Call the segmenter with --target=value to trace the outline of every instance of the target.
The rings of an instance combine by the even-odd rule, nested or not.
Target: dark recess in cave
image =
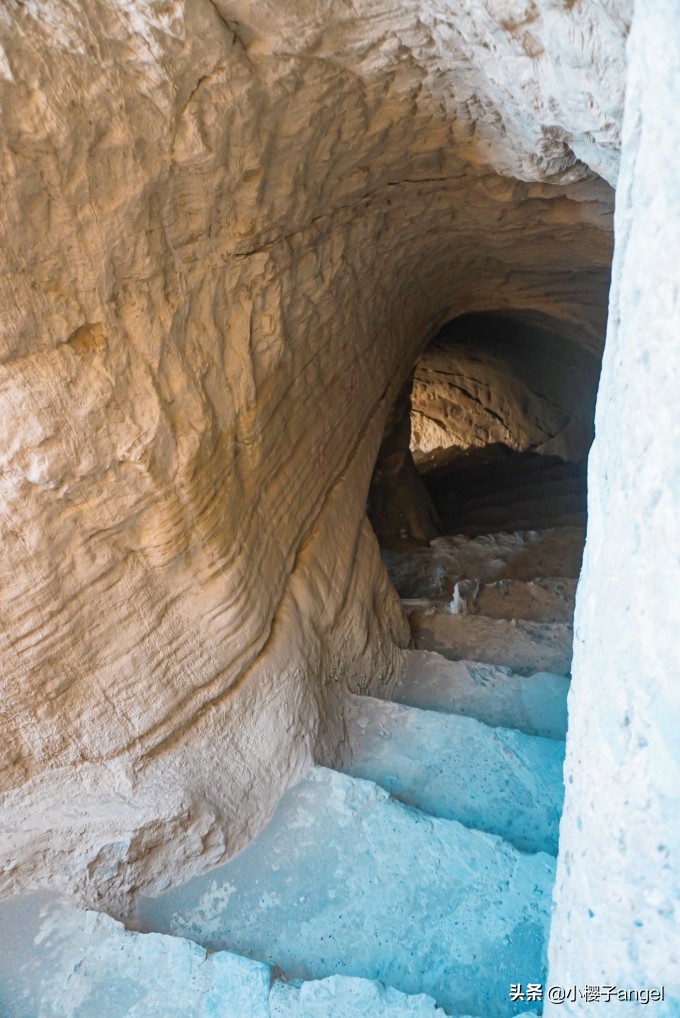
[[[586,458],[593,436],[594,406],[600,368],[597,340],[592,332],[529,310],[464,314],[445,325],[421,356],[393,408],[377,462],[369,497],[369,515],[383,547],[426,543],[439,534],[463,533],[471,536],[505,530],[541,529],[564,525],[584,526],[586,514]]]

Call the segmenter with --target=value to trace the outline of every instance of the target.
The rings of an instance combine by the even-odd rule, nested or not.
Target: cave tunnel
[[[213,1013],[241,1018],[511,1018],[584,1014],[585,990],[644,987],[656,1018],[680,1014],[678,941],[678,606],[680,249],[678,0],[299,0],[279,4],[246,0],[19,0],[3,4],[0,20],[0,543],[0,1014],[9,1018],[186,1018]],[[549,999],[549,986],[577,994]]]
[[[585,526],[587,457],[594,435],[595,404],[604,338],[539,311],[505,310],[463,314],[445,324],[425,348],[392,410],[371,485],[368,512],[382,545],[394,547],[431,540],[436,534],[479,534],[502,530],[526,530],[561,525]]]

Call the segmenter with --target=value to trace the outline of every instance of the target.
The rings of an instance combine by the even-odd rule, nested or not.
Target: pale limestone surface
[[[86,0],[83,4],[28,0],[0,10],[1,175],[0,390],[2,693],[2,892],[49,881],[121,912],[131,891],[155,889],[215,863],[249,840],[286,786],[339,741],[339,701],[347,684],[368,691],[397,673],[408,631],[362,512],[389,405],[423,347],[443,322],[461,312],[511,306],[549,313],[579,331],[585,346],[599,348],[610,251],[612,191],[592,170],[616,182],[628,4],[511,0],[496,3],[384,0],[266,3],[247,0]]]
[[[3,951],[0,957],[0,1007],[5,1018],[219,1018],[359,1018],[447,1018],[443,1010],[424,994],[409,996],[377,982],[351,977],[336,977],[295,985],[276,979],[270,965],[228,952],[209,953],[189,940],[155,933],[143,934],[129,931],[106,914],[76,908],[66,900],[44,894],[27,896],[18,902],[0,903],[0,917],[4,934]]]
[[[666,1018],[680,1014],[680,938],[678,934],[678,860],[680,856],[680,678],[678,539],[680,512],[680,363],[678,357],[680,302],[677,253],[680,249],[680,195],[677,139],[680,132],[680,43],[678,4],[672,0],[638,0],[630,42],[630,71],[616,227],[617,235],[609,327],[596,420],[596,440],[589,467],[589,522],[582,581],[577,595],[574,662],[565,771],[567,794],[563,819],[551,948],[551,982],[563,984],[611,984],[623,989],[665,988],[664,1003],[569,1003],[545,1008],[551,1018],[571,1014],[635,1016],[645,1010]]]

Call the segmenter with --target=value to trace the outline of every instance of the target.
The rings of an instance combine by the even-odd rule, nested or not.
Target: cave
[[[586,462],[594,436],[595,399],[600,371],[606,313],[606,289],[603,285],[600,306],[594,308],[590,318],[578,323],[564,323],[543,314],[519,310],[465,314],[446,324],[427,345],[391,409],[369,491],[368,516],[383,546],[403,546],[404,541],[428,541],[438,533],[480,533],[484,530],[523,529],[559,522],[585,525]]]
[[[421,356],[415,371],[411,419],[412,430],[411,449],[421,472],[442,471],[451,460],[485,446],[500,445],[521,453],[529,452],[575,462],[585,460],[594,436],[594,410],[604,333],[566,328],[545,316],[520,312],[468,315],[447,324]],[[606,296],[604,291],[599,320],[606,314]]]
[[[0,137],[3,192],[0,306],[1,705],[0,710],[0,1011],[9,1018],[227,1015],[231,1018],[500,1018],[646,1006],[670,1018],[680,1009],[677,920],[678,824],[678,585],[680,241],[678,169],[680,21],[674,0],[458,0],[446,5],[417,0],[260,4],[247,0],[9,0],[0,16]]]

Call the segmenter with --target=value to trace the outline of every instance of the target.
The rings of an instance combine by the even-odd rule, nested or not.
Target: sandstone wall
[[[578,328],[570,330],[540,315],[510,315],[466,316],[446,326],[419,359],[413,380],[411,445],[418,468],[424,472],[441,467],[465,450],[499,443],[517,451],[532,451],[569,460],[585,460],[593,437],[593,417],[599,370],[598,351],[588,349],[590,337],[583,337]],[[604,339],[606,306],[603,302],[601,328]]]
[[[5,824],[1,890],[51,881],[116,909],[131,889],[153,887],[217,860],[252,836],[287,783],[337,742],[337,699],[346,687],[367,688],[391,677],[408,632],[363,513],[369,481],[391,403],[419,353],[443,322],[464,311],[519,307],[555,315],[595,341],[609,258],[611,190],[593,171],[615,182],[623,90],[626,4],[511,0],[490,4],[379,0],[271,3],[242,0],[27,0],[0,10],[1,175],[0,389],[2,694],[0,747]]]
[[[622,989],[665,988],[665,1003],[650,1003],[658,1015],[676,1016],[680,999],[677,862],[680,856],[679,653],[678,519],[680,515],[680,417],[678,413],[680,305],[677,259],[668,254],[680,251],[679,131],[680,37],[677,30],[679,10],[674,0],[638,0],[629,45],[630,68],[616,217],[616,241],[608,333],[596,419],[596,438],[589,465],[589,523],[584,566],[577,601],[573,679],[570,697],[565,811],[562,820],[555,914],[551,939],[551,982],[569,986],[615,985]],[[577,997],[576,1002],[547,1008],[548,1014],[637,1013],[644,1005],[618,1002],[587,1004]]]

